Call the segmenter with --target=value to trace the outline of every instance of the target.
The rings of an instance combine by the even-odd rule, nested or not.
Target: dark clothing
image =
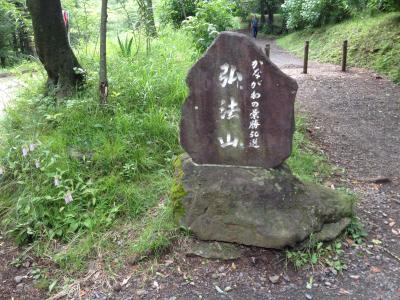
[[[257,37],[258,29],[257,27],[253,27],[252,30],[252,34],[255,39]]]
[[[258,23],[257,19],[253,19],[251,22],[251,27],[252,35],[255,39],[256,38],[258,31]]]

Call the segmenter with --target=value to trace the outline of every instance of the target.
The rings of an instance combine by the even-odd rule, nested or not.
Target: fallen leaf
[[[237,268],[234,262],[232,262],[231,268],[234,270],[238,269]]]
[[[382,243],[380,240],[376,239],[372,239],[372,243],[375,245],[381,245]]]
[[[398,235],[400,234],[400,228],[399,230],[393,229],[391,230],[393,234]]]
[[[373,266],[372,266],[370,270],[371,272],[376,273],[380,273],[381,271],[382,270],[377,267]]]
[[[126,284],[130,279],[132,275],[131,275],[126,278],[121,282],[121,286],[127,285]]]
[[[340,295],[348,295],[353,294],[351,292],[342,288],[341,287],[338,293]]]
[[[215,287],[218,292],[219,293],[224,294],[224,292],[221,288],[216,285],[215,286]]]
[[[393,221],[389,223],[389,226],[392,227],[395,225],[395,222]]]
[[[169,266],[169,265],[173,264],[174,261],[172,260],[166,260],[165,262],[165,266]]]

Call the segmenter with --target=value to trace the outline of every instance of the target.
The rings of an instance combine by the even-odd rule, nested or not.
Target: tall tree
[[[260,9],[260,27],[262,27],[264,25],[266,20],[265,19],[265,8],[266,0],[261,0],[259,1]]]
[[[47,72],[48,78],[47,84],[48,88],[53,88],[57,87],[57,95],[63,97],[67,96],[73,93],[77,86],[81,85],[84,80],[84,73],[69,44],[66,30],[63,19],[60,0],[27,0],[27,6],[32,18],[32,22],[34,33],[36,50],[40,60]]]
[[[268,19],[267,23],[270,29],[272,29],[274,18],[274,13],[276,13],[279,7],[284,1],[282,0],[259,0],[261,18],[260,23],[263,24],[265,23],[265,13],[269,14],[268,15]]]
[[[107,103],[108,91],[107,67],[106,43],[107,33],[107,8],[108,0],[102,0],[101,14],[100,35],[100,57],[99,80],[100,102],[103,106]]]
[[[154,17],[154,12],[153,7],[152,0],[146,0],[147,16],[147,21],[146,25],[149,35],[154,36],[158,35],[157,34]]]
[[[136,0],[137,4],[138,4],[141,21],[144,25],[145,26],[146,34],[149,37],[153,37],[157,35],[157,31],[155,25],[154,17],[154,13],[152,4],[152,0]]]

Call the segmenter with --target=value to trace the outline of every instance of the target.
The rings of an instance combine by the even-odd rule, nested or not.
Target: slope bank
[[[348,20],[339,24],[297,31],[278,39],[278,45],[298,55],[302,55],[304,42],[309,39],[310,43],[310,58],[318,61],[339,64],[341,61],[342,41],[348,39],[349,43],[348,65],[352,66],[370,68],[382,74],[386,75],[396,83],[400,83],[400,12],[384,14],[373,17],[361,17]]]

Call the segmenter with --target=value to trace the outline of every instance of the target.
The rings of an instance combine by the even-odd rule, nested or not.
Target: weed
[[[302,268],[306,266],[311,266],[313,268],[319,264],[331,267],[334,271],[341,272],[347,267],[341,258],[343,253],[342,246],[342,242],[338,240],[328,243],[313,241],[313,237],[311,236],[307,246],[301,250],[286,250],[286,259],[292,263],[297,268]]]
[[[363,225],[358,217],[353,217],[350,224],[349,225],[346,229],[346,234],[357,244],[362,244],[364,241],[365,237],[367,237],[367,233],[365,230]]]
[[[315,148],[307,136],[307,130],[308,124],[305,117],[298,116],[296,120],[296,130],[294,134],[292,154],[288,161],[287,161],[293,173],[302,180],[307,181],[311,181],[320,183],[331,175],[333,171],[330,165],[328,164],[326,156]]]

